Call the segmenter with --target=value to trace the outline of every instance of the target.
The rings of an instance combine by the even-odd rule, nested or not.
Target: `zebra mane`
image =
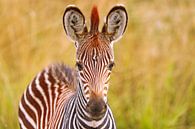
[[[95,34],[98,32],[99,20],[99,16],[96,4],[95,6],[93,6],[91,14],[91,22],[90,33]]]
[[[62,83],[71,87],[75,90],[76,90],[77,83],[76,85],[77,79],[77,72],[73,69],[62,63],[56,63],[58,64],[54,64],[50,66],[49,65],[49,69],[51,69],[51,72],[53,73],[51,73],[55,79],[56,80],[60,82],[58,83]]]

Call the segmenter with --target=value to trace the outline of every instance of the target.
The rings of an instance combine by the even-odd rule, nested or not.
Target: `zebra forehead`
[[[77,55],[81,57],[81,58],[85,55],[94,57],[93,56],[95,55],[99,57],[102,57],[107,56],[111,58],[113,55],[112,56],[112,51],[113,51],[111,46],[109,42],[99,35],[95,35],[91,37],[90,36],[89,40],[86,40],[88,41],[82,43],[78,49],[77,51]]]

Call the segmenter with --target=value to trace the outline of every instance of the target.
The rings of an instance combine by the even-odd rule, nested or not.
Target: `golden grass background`
[[[125,4],[129,15],[129,21],[127,29],[122,39],[114,45],[115,53],[115,59],[116,65],[111,76],[109,95],[109,102],[114,114],[118,129],[195,129],[195,4],[194,0],[96,0],[92,1],[88,0],[60,0],[56,1],[36,0],[1,0],[0,3],[0,95],[0,129],[14,129],[19,128],[17,119],[18,103],[21,96],[27,85],[39,71],[48,65],[55,62],[63,62],[74,68],[75,62],[75,48],[72,42],[69,41],[65,35],[62,23],[62,17],[66,6],[70,4],[75,4],[80,8],[86,17],[87,23],[89,25],[90,10],[95,3],[97,5],[100,13],[101,22],[100,29],[104,19],[111,7],[118,3]]]

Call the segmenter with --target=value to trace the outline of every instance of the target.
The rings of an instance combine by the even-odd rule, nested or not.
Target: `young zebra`
[[[100,33],[98,29],[99,21],[98,11],[96,6],[93,7],[91,15],[91,22],[90,31],[87,30],[85,18],[84,16],[78,8],[74,6],[68,6],[65,11],[63,18],[64,29],[68,37],[69,37],[75,42],[76,50],[76,63],[77,69],[74,70],[62,64],[55,64],[46,68],[38,74],[28,86],[23,95],[19,104],[19,123],[21,129],[116,129],[116,127],[112,113],[107,101],[107,94],[109,86],[108,83],[111,71],[114,65],[113,42],[119,39],[125,31],[128,19],[126,9],[121,5],[117,5],[111,9],[106,18],[103,28]]]

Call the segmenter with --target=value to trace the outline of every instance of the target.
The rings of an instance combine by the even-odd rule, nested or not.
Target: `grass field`
[[[75,66],[75,48],[72,42],[69,41],[65,35],[62,23],[62,18],[65,7],[69,4],[75,4],[82,10],[89,24],[90,11],[93,5],[97,4],[100,14],[102,27],[104,17],[113,5],[120,3],[124,4],[128,10],[129,18],[128,28],[122,39],[114,45],[115,53],[115,60],[116,66],[113,70],[111,77],[109,95],[109,102],[115,117],[118,129],[195,129],[195,4],[194,0],[111,0],[96,0],[92,1],[88,0],[84,2],[81,0],[68,0],[48,1],[44,0],[40,1],[36,0],[1,0],[0,3],[0,99],[0,129],[19,129],[17,116],[18,104],[20,98],[27,85],[38,72],[50,64],[56,62],[63,62],[73,67]]]

